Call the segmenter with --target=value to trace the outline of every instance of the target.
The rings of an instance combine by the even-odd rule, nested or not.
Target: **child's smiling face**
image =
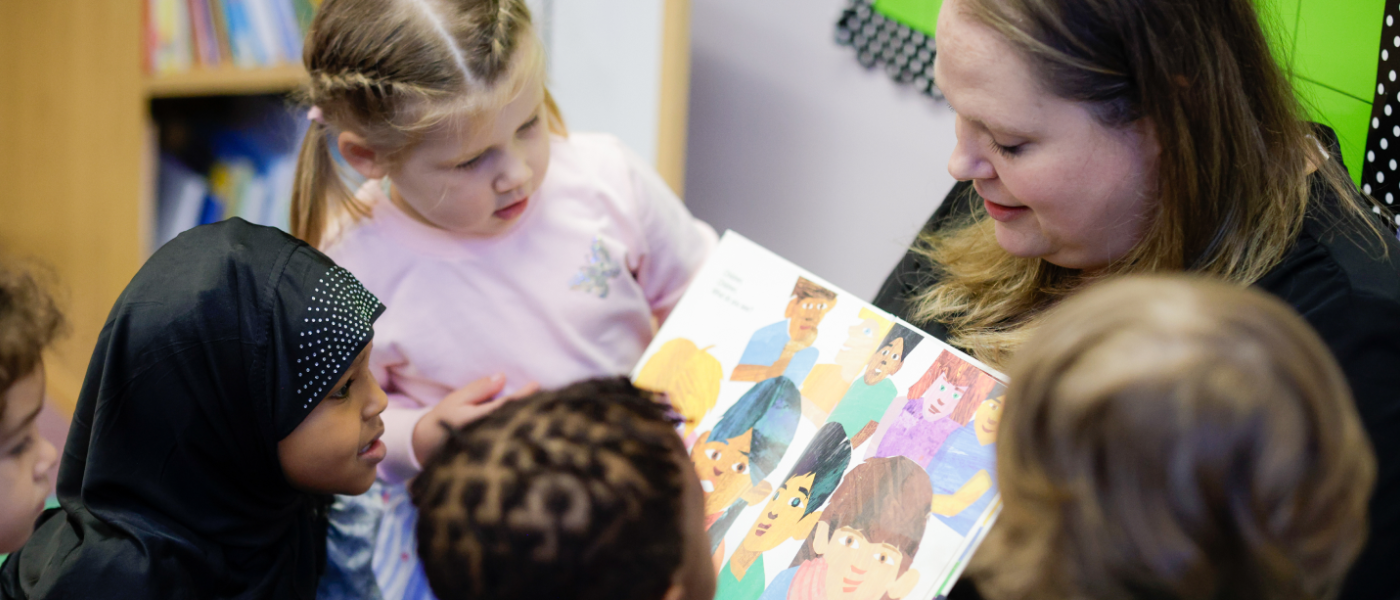
[[[753,486],[749,468],[749,456],[753,431],[751,428],[739,436],[723,441],[709,441],[707,432],[693,447],[691,457],[704,494],[704,509],[707,516],[723,511]]]
[[[920,416],[927,421],[931,421],[944,417],[949,416],[967,391],[967,386],[955,386],[948,381],[945,373],[940,373],[923,396],[923,410]]]
[[[279,442],[279,457],[286,479],[294,488],[311,493],[358,495],[367,491],[374,481],[378,463],[385,458],[387,449],[379,438],[385,430],[380,415],[387,406],[387,398],[367,366],[372,343],[366,346],[328,394],[291,434]]]
[[[744,549],[755,552],[765,552],[774,548],[789,539],[802,539],[806,537],[819,517],[819,512],[808,513],[811,492],[816,478],[815,472],[790,478],[776,491],[761,513],[758,521],[741,543]]]
[[[20,548],[32,533],[35,520],[42,511],[50,488],[48,473],[57,457],[56,449],[38,433],[36,421],[43,404],[45,372],[42,364],[29,375],[18,380],[3,393],[5,397],[4,412],[0,416],[0,553],[12,552]]]
[[[892,589],[900,575],[899,571],[903,560],[903,554],[891,544],[870,542],[862,531],[849,527],[841,527],[832,534],[823,555],[827,564],[826,589],[828,600],[876,600],[888,594],[893,598],[903,596]]]
[[[888,344],[879,349],[871,358],[863,379],[867,385],[874,385],[899,371],[902,366],[905,352],[904,338],[897,337]]]

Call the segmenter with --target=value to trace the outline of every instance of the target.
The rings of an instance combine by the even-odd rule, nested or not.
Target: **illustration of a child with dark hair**
[[[756,384],[728,409],[711,431],[701,434],[691,451],[691,457],[704,494],[705,523],[711,539],[711,551],[715,550],[733,521],[745,506],[762,502],[772,491],[772,486],[763,480],[782,458],[791,442],[800,418],[800,395],[794,383],[785,377],[779,376]]]
[[[759,518],[718,576],[717,596],[729,600],[756,600],[764,590],[766,581],[763,554],[790,539],[805,540],[823,515],[819,510],[840,482],[850,460],[851,445],[839,424],[829,423],[820,429],[783,483],[769,500]]]
[[[950,434],[927,467],[934,493],[931,503],[931,512],[941,521],[960,535],[966,536],[996,494],[995,477],[995,443],[1003,402],[1004,391],[999,391],[978,405],[975,414],[969,423]]]
[[[905,359],[923,339],[922,335],[896,323],[883,340],[878,350],[869,360],[863,376],[853,381],[845,395],[828,417],[828,422],[840,423],[852,441],[853,447],[858,447],[875,432],[881,419],[897,394],[896,386],[889,378],[900,370]]]
[[[891,404],[874,436],[875,451],[870,456],[906,456],[926,469],[947,437],[954,431],[966,425],[981,402],[991,395],[1000,384],[993,378],[975,366],[951,352],[944,350],[920,379],[910,387],[907,402]]]
[[[785,320],[763,327],[753,334],[731,376],[732,381],[761,381],[784,375],[796,384],[803,382],[817,361],[818,350],[811,347],[816,339],[820,322],[838,301],[835,293],[799,276],[784,313]]]
[[[766,600],[898,600],[908,595],[918,582],[919,572],[910,567],[923,536],[928,515],[925,507],[932,495],[927,474],[913,462],[901,457],[870,459],[851,470],[833,495],[806,547],[799,554],[792,567],[778,574],[760,598]]]

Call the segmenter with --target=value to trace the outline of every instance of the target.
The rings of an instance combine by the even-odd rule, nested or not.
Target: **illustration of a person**
[[[727,600],[756,600],[763,591],[766,583],[763,554],[790,539],[805,540],[812,532],[822,514],[819,510],[840,482],[850,460],[852,446],[839,424],[829,423],[821,428],[778,490],[772,495],[755,523],[718,576],[717,597]]]
[[[909,388],[908,401],[892,404],[877,429],[873,442],[877,446],[872,456],[906,456],[926,469],[945,440],[953,431],[967,424],[980,403],[999,385],[996,380],[972,364],[945,349],[919,380]]]
[[[662,345],[644,364],[633,382],[637,387],[665,393],[671,405],[684,421],[683,438],[689,439],[698,423],[716,405],[723,376],[723,368],[717,359],[688,339],[675,338]]]
[[[878,351],[870,358],[863,376],[856,379],[828,418],[828,422],[840,423],[851,438],[853,447],[858,447],[876,431],[878,424],[897,394],[896,385],[888,378],[900,370],[905,359],[923,339],[922,335],[902,325],[895,324],[883,340]]]
[[[867,308],[861,308],[858,315],[860,320],[848,328],[848,337],[835,354],[830,364],[817,364],[811,371],[801,386],[801,394],[808,402],[804,404],[804,415],[817,424],[825,423],[830,412],[847,392],[853,381],[864,373],[870,359],[879,348],[881,340],[891,327],[892,322]]]
[[[934,492],[930,507],[934,516],[960,535],[966,536],[995,495],[995,445],[997,428],[1001,413],[1004,395],[999,394],[988,398],[979,404],[971,421],[949,435],[929,465],[928,473]]]
[[[836,304],[837,294],[799,276],[784,313],[785,320],[763,327],[753,334],[731,376],[732,381],[761,381],[782,375],[796,384],[804,381],[817,360],[818,350],[811,347],[818,335],[818,326],[823,318]]]
[[[913,462],[901,457],[869,459],[851,470],[833,495],[807,545],[799,553],[792,567],[778,574],[761,596],[761,600],[879,600],[883,598],[898,600],[908,595],[919,581],[919,572],[910,568],[923,536],[928,515],[923,505],[932,495],[927,474]]]
[[[704,494],[704,512],[713,552],[734,520],[746,505],[762,503],[772,491],[772,486],[763,479],[777,464],[788,449],[800,418],[800,393],[788,378],[779,376],[759,383],[746,392],[720,419],[713,429],[701,435],[691,450],[691,457]]]

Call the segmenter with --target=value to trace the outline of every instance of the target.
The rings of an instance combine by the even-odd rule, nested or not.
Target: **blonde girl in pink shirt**
[[[388,457],[380,466],[378,495],[338,504],[323,598],[343,583],[344,595],[360,597],[369,587],[366,553],[356,549],[355,542],[377,537],[373,568],[384,597],[429,597],[413,548],[414,512],[402,487],[443,441],[443,423],[460,426],[497,406],[502,395],[532,386],[556,387],[588,377],[628,373],[715,243],[714,230],[694,218],[647,163],[611,136],[567,132],[546,87],[543,50],[523,0],[326,0],[313,22],[305,47],[312,125],[301,150],[291,216],[293,233],[324,250],[390,307],[376,324],[376,344],[370,359],[373,372],[390,396],[384,416]],[[342,181],[330,144],[368,182],[353,194]],[[381,501],[384,518],[375,529]]]

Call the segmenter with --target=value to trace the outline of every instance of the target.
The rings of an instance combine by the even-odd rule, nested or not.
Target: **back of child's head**
[[[12,264],[0,264],[0,415],[5,415],[7,392],[17,382],[34,373],[42,362],[42,353],[64,327],[64,321],[53,299],[32,271]],[[0,434],[8,430],[8,424],[0,423]]]
[[[1014,358],[998,443],[998,476],[1005,507],[972,569],[988,598],[1325,598],[1333,595],[1366,537],[1366,506],[1375,476],[1374,462],[1343,375],[1319,337],[1285,304],[1259,291],[1187,278],[1134,278],[1091,288],[1057,307]]]
[[[510,600],[531,598],[661,600],[679,572],[689,544],[704,544],[697,482],[687,486],[685,477],[692,477],[673,413],[649,394],[621,378],[591,380],[512,402],[453,433],[442,451],[429,461],[412,486],[420,514],[418,525],[419,553],[433,592],[443,600],[464,598]],[[694,506],[687,510],[684,494],[694,494]],[[700,550],[705,573],[711,569]],[[686,519],[695,520],[689,534]]]
[[[292,202],[291,232],[314,245],[319,245],[327,225],[344,212],[359,216],[368,212],[346,188],[333,161],[328,136],[334,131],[354,131],[377,151],[392,159],[399,157],[427,132],[453,120],[504,104],[534,82],[544,82],[544,49],[532,26],[530,12],[524,0],[327,0],[318,10],[305,41],[304,64],[311,78],[304,97],[317,113],[301,147]],[[546,89],[545,98],[551,129],[563,133],[562,119]]]

